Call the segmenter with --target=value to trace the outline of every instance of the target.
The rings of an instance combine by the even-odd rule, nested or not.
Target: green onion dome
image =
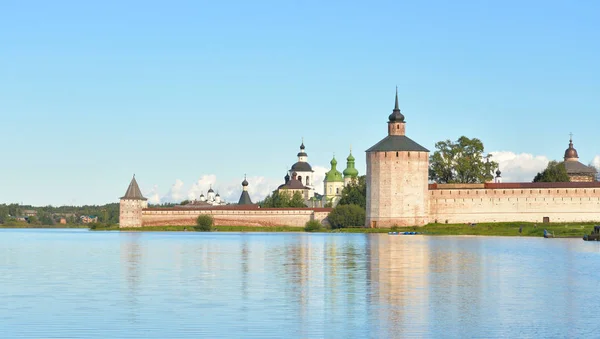
[[[344,177],[349,177],[354,178],[358,177],[359,172],[358,171],[355,167],[355,159],[350,150],[350,154],[347,158],[347,166],[345,170],[343,172]]]
[[[330,163],[331,165],[331,170],[326,173],[325,180],[327,182],[343,182],[343,180],[342,173],[337,170],[336,168],[337,164],[337,161],[334,156]]]

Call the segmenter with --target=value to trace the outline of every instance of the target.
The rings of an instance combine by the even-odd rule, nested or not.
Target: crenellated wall
[[[512,184],[451,185],[430,185],[429,196],[429,222],[452,223],[520,221],[541,222],[547,217],[550,222],[569,222],[600,221],[600,185],[596,183],[544,183],[540,184],[526,183]]]
[[[327,208],[298,208],[280,209],[234,206],[229,207],[205,209],[167,208],[146,208],[141,212],[142,226],[152,226],[195,225],[197,217],[202,214],[207,214],[213,216],[215,225],[234,226],[246,226],[250,227],[265,226],[283,226],[304,227],[307,221],[312,220],[316,220],[320,222],[324,225],[328,223],[326,219],[331,209]]]

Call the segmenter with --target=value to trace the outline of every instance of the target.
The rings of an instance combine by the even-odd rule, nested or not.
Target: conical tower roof
[[[147,198],[143,197],[143,196],[135,178],[135,175],[134,175],[125,194],[121,199],[142,200],[147,200]]]

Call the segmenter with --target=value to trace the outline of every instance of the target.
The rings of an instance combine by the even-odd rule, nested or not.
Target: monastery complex
[[[387,136],[366,151],[366,180],[367,186],[366,227],[421,226],[430,223],[469,223],[514,221],[545,222],[579,222],[600,220],[600,186],[595,168],[581,164],[571,138],[564,155],[564,164],[571,181],[559,183],[502,183],[500,170],[496,170],[496,176],[493,182],[478,184],[438,184],[429,182],[429,151],[406,136],[406,120],[400,110],[396,93],[395,106],[388,118]],[[323,206],[334,206],[340,201],[342,189],[357,179],[359,174],[355,167],[355,159],[351,152],[347,159],[346,169],[342,172],[338,171],[335,156],[331,161],[331,170],[325,174],[323,195],[315,194],[312,167],[307,161],[308,156],[302,141],[297,161],[290,169],[276,192],[290,194],[300,192],[308,208],[261,208],[252,202],[248,193],[249,182],[245,179],[242,183],[242,193],[237,204],[226,204],[210,188],[207,199],[202,196],[189,204],[167,208],[149,208],[134,177],[125,194],[120,200],[120,227],[130,227],[176,225],[194,225],[197,217],[202,214],[212,215],[216,225],[245,226],[304,226],[307,221],[316,220],[327,225],[327,217],[331,209]]]

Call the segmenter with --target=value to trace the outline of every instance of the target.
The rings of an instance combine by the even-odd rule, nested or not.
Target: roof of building
[[[573,175],[574,174],[583,174],[594,175],[598,172],[597,171],[594,167],[591,166],[587,166],[583,164],[578,161],[564,161],[563,163],[566,169],[567,174]]]
[[[249,205],[253,204],[250,197],[248,192],[246,191],[242,191],[242,193],[238,202],[238,205]]]
[[[414,141],[407,137],[403,135],[389,135],[370,148],[365,151],[368,152],[375,152],[398,151],[407,151],[430,152],[428,150]]]
[[[566,160],[569,159],[578,159],[578,154],[576,150],[573,145],[572,138],[572,136],[570,139],[569,146],[565,151],[564,159]]]
[[[147,198],[143,197],[143,196],[135,178],[135,175],[134,175],[127,190],[125,194],[121,199],[142,200],[147,200]]]
[[[309,189],[309,188],[303,185],[299,180],[295,179],[290,179],[287,183],[279,186],[278,189]]]
[[[325,181],[328,182],[343,182],[343,180],[342,173],[338,171],[336,167],[337,165],[337,161],[334,156],[330,163],[331,165],[331,170],[326,173],[325,177]]]
[[[355,159],[353,156],[351,150],[350,153],[348,157],[347,158],[347,165],[346,169],[344,169],[343,173],[344,177],[353,177],[353,178],[357,177],[359,173],[357,169],[355,167]]]
[[[405,122],[405,118],[403,114],[401,112],[399,108],[398,99],[398,89],[396,86],[395,106],[393,110],[392,114],[389,115],[389,122],[399,122],[403,123]]]
[[[313,171],[311,165],[306,162],[296,162],[291,168],[292,171],[303,172],[311,172]]]
[[[493,183],[471,184],[436,184],[438,183],[428,184],[429,190],[458,189],[550,189],[555,188],[553,189],[582,188],[582,189],[589,188],[600,188],[600,182],[537,182],[533,183]]]

